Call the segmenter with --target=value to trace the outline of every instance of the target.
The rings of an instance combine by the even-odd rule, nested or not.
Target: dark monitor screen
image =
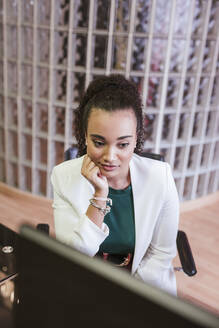
[[[219,327],[219,318],[199,308],[181,300],[165,292],[148,285],[134,278],[127,272],[97,258],[91,258],[32,228],[25,225],[21,228],[18,261],[18,276],[15,291],[19,301],[14,310],[16,327],[28,328],[38,327],[42,328],[47,327],[58,328],[69,327],[106,327],[175,327],[179,328],[183,327]]]

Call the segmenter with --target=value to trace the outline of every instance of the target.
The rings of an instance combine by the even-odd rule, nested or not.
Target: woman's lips
[[[106,171],[111,171],[115,170],[118,166],[112,165],[105,165],[101,164],[101,168],[102,168]]]

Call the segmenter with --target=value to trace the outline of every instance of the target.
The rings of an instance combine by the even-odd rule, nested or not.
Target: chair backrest
[[[64,161],[69,160],[76,158],[78,153],[78,149],[77,146],[74,145],[70,147],[64,152]]]
[[[142,152],[141,155],[143,157],[150,158],[156,160],[162,161],[164,162],[165,160],[164,156],[160,154],[153,153],[147,152]]]
[[[178,230],[177,239],[177,248],[179,256],[183,271],[189,276],[194,276],[197,272],[197,271],[191,248],[186,234],[184,231]]]

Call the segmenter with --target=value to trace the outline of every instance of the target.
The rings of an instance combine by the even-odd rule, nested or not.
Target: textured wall
[[[115,72],[123,74],[137,84],[142,96],[145,115],[145,128],[146,134],[145,147],[148,151],[164,153],[166,159],[172,166],[181,201],[196,198],[219,190],[219,84],[218,56],[219,40],[219,1],[189,0],[135,0],[131,1],[127,0],[77,0],[73,1],[63,0],[0,0],[0,180],[24,190],[51,197],[50,173],[53,166],[63,160],[64,150],[74,143],[73,109],[77,107],[79,98],[90,81],[98,76]]]

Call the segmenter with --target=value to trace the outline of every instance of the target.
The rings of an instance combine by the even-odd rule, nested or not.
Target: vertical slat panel
[[[195,113],[198,94],[200,81],[202,67],[202,63],[204,54],[205,42],[207,34],[209,18],[210,17],[211,1],[207,1],[207,7],[204,24],[203,33],[202,37],[200,50],[199,55],[198,69],[197,70],[195,83],[191,111],[189,126],[186,139],[186,146],[185,150],[183,167],[181,172],[182,182],[180,186],[180,190],[179,191],[182,196],[183,192],[185,177],[187,169],[188,158],[192,135],[192,130],[194,122],[194,113]]]
[[[48,113],[48,135],[47,140],[48,144],[47,163],[47,197],[51,197],[52,196],[52,192],[50,180],[50,177],[52,169],[55,163],[54,161],[55,151],[53,143],[54,141],[53,139],[54,135],[53,131],[54,131],[53,121],[54,113],[54,105],[53,107],[54,99],[54,87],[55,83],[54,78],[55,80],[53,67],[54,65],[54,41],[55,43],[54,36],[55,14],[55,0],[51,0],[51,7],[50,28],[50,48],[49,69],[49,92]]]
[[[170,62],[171,47],[172,43],[173,33],[174,20],[176,7],[176,0],[173,0],[172,3],[171,13],[169,30],[167,44],[164,73],[163,79],[161,96],[159,112],[157,129],[156,133],[155,148],[155,152],[158,153],[160,152],[161,135],[162,131],[163,121],[164,112],[166,99],[167,86],[168,78],[168,74]]]
[[[131,58],[132,53],[133,35],[135,23],[135,19],[136,5],[136,0],[132,0],[131,3],[131,10],[129,26],[128,40],[127,53],[126,68],[125,73],[125,77],[128,78],[129,78],[130,74]]]
[[[185,45],[184,56],[182,65],[182,69],[180,81],[179,92],[177,100],[176,112],[176,116],[175,123],[173,128],[172,141],[173,146],[171,150],[170,159],[170,164],[172,168],[174,165],[175,153],[176,149],[177,137],[179,126],[179,119],[182,107],[183,94],[186,75],[187,66],[188,60],[190,43],[192,30],[192,26],[194,14],[195,4],[195,0],[192,0],[190,4],[190,12],[189,10],[190,15],[188,21],[187,31],[186,36],[186,41]]]
[[[209,182],[211,170],[212,170],[212,166],[214,168],[213,162],[213,158],[216,145],[216,141],[218,141],[219,140],[218,136],[219,118],[219,106],[218,106],[216,115],[213,129],[212,134],[212,138],[210,146],[210,150],[207,163],[206,166],[209,170],[206,174],[206,177],[205,182],[203,188],[204,193],[207,194],[207,190]],[[214,183],[213,189],[216,193],[217,189],[216,187],[218,184],[219,180],[219,176],[217,173]],[[219,155],[218,158],[218,164],[217,169],[219,172]]]
[[[21,19],[22,11],[21,2],[18,2],[17,6],[18,6],[17,28],[18,42],[17,47],[18,45],[17,60],[17,72],[18,80],[17,97],[17,101],[18,121],[17,129],[18,141],[18,184],[19,188],[24,189],[24,180],[22,176],[21,160],[23,156],[22,133],[22,127],[21,123],[22,117],[22,105],[21,101],[22,97],[22,71],[21,67],[22,49],[21,28]]]
[[[39,180],[37,174],[37,162],[39,162],[39,158],[36,157],[40,155],[38,155],[37,152],[37,143],[36,139],[37,125],[36,127],[37,121],[37,116],[36,118],[37,112],[36,104],[37,94],[37,47],[38,49],[37,40],[37,27],[38,11],[38,7],[36,2],[34,2],[33,6],[34,13],[33,18],[34,16],[33,27],[33,56],[32,67],[33,75],[32,80],[33,78],[32,84],[33,88],[32,93],[33,91],[32,100],[32,115],[33,119],[32,124],[32,166],[31,179],[32,191],[33,193],[37,193],[38,186]]]
[[[145,61],[145,67],[143,81],[142,95],[143,105],[143,109],[145,112],[147,99],[148,89],[149,75],[150,71],[151,57],[152,48],[153,34],[155,18],[156,6],[156,0],[153,0],[151,4],[151,14],[149,31],[148,40],[148,44],[147,49],[145,52],[145,58],[144,63]]]
[[[94,0],[90,0],[89,3],[90,8],[89,9],[89,23],[88,28],[87,43],[86,62],[86,74],[85,83],[85,87],[86,89],[91,79],[91,65],[93,53],[93,44],[92,44],[94,19]]]
[[[111,0],[110,15],[109,26],[108,41],[107,52],[106,69],[106,75],[109,75],[111,71],[111,65],[112,55],[112,51],[113,33],[114,29],[115,13],[115,0]]]
[[[8,121],[8,71],[8,65],[7,60],[8,56],[7,37],[7,27],[6,23],[7,11],[7,0],[3,0],[3,42],[4,50],[3,65],[4,92],[4,130],[5,150],[5,167],[6,183],[9,184],[9,178],[10,180],[9,173],[9,152]]]
[[[216,192],[219,188],[219,170],[217,170],[216,175],[214,182],[213,188],[213,192]]]
[[[72,35],[74,23],[74,3],[72,0],[70,3],[69,29],[68,27],[68,47],[67,68],[67,96],[66,105],[65,126],[65,149],[67,149],[70,145],[70,130],[71,128],[70,123],[71,121],[70,112],[72,109],[72,104],[71,102],[73,90],[72,89],[72,75],[72,64],[73,48],[72,39],[73,41]]]
[[[198,180],[199,169],[203,148],[203,144],[206,138],[205,139],[205,134],[207,122],[207,115],[209,111],[211,96],[213,87],[214,77],[216,73],[217,63],[219,44],[219,37],[217,40],[213,58],[213,62],[212,67],[209,84],[206,98],[206,102],[204,110],[205,110],[205,114],[204,119],[202,123],[202,126],[200,140],[200,145],[199,150],[197,156],[197,165],[194,174],[194,179],[192,189],[191,197],[193,200],[196,196],[196,192]],[[207,178],[206,181],[203,185],[203,195],[206,195],[207,191],[206,187],[208,182]],[[204,42],[207,40],[203,40]]]

